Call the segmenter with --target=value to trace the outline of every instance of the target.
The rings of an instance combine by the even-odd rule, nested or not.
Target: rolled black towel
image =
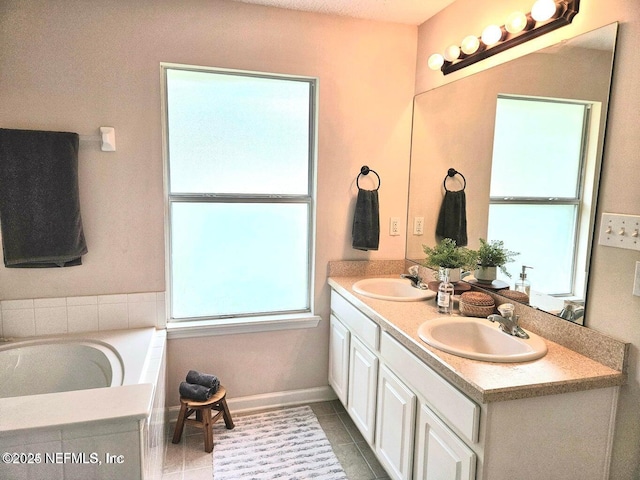
[[[220,382],[217,376],[208,374],[204,374],[194,370],[190,370],[186,377],[186,382],[193,384],[201,385],[212,389],[215,394],[220,387]]]
[[[203,402],[209,399],[214,393],[211,388],[201,385],[193,384],[186,382],[181,382],[179,388],[179,392],[182,397],[188,398],[197,401]]]

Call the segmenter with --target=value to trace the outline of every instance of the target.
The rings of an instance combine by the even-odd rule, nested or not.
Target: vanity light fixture
[[[488,25],[483,31],[481,35],[481,41],[487,46],[491,46],[497,43],[503,39],[505,31],[500,26],[496,25]]]
[[[574,17],[579,11],[580,0],[536,0],[529,13],[514,12],[508,16],[503,26],[490,25],[484,29],[480,37],[472,35],[465,37],[462,41],[460,47],[453,45],[449,46],[443,54],[436,53],[429,57],[428,66],[433,70],[441,70],[446,75],[532,39],[571,23]]]

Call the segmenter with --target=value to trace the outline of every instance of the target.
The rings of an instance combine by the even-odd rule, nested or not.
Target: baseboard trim
[[[262,394],[240,397],[227,397],[227,403],[232,413],[244,413],[271,408],[276,408],[301,404],[335,400],[337,397],[331,386],[326,386]],[[169,421],[176,421],[180,406],[172,406],[167,409],[168,413]]]

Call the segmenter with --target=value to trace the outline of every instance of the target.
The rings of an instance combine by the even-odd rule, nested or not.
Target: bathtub
[[[0,461],[0,479],[101,479],[116,478],[126,480],[161,478],[164,440],[165,353],[166,331],[153,328],[145,328],[22,339],[0,344]]]

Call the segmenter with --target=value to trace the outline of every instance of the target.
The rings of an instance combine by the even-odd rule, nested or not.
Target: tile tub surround
[[[541,359],[529,362],[505,364],[476,361],[452,355],[429,346],[420,339],[417,332],[418,326],[426,320],[440,316],[433,302],[388,302],[367,297],[354,293],[350,286],[362,277],[329,277],[329,285],[364,312],[410,351],[473,399],[480,403],[486,403],[590,389],[623,385],[627,379],[622,370],[616,370],[547,339],[548,354]],[[624,364],[624,360],[619,358],[613,363]],[[623,343],[619,351],[626,352]]]
[[[122,294],[12,300],[0,300],[0,337],[17,338],[45,335],[128,329],[147,327],[165,328],[166,323],[165,300],[165,292],[149,292]]]
[[[117,478],[135,480],[159,476],[163,459],[164,429],[164,408],[166,364],[166,331],[153,328],[67,335],[61,338],[87,338],[110,345],[116,349],[121,357],[125,368],[125,380],[123,386],[0,399],[0,452],[40,454],[42,462],[33,464],[12,464],[1,466],[0,477],[23,479],[37,478],[58,479],[90,478],[97,479]],[[106,453],[123,456],[124,463],[105,464]],[[76,454],[76,461],[55,456],[63,453]],[[102,464],[91,463],[92,454],[97,455]]]

